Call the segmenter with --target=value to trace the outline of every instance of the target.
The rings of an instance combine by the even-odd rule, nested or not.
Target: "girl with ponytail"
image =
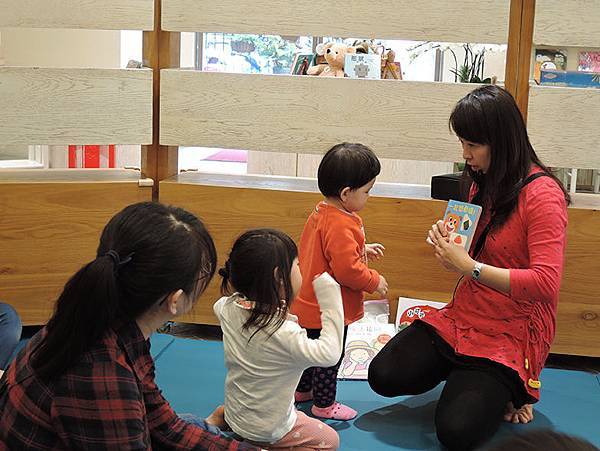
[[[225,400],[224,417],[231,430],[247,441],[272,450],[333,451],[339,448],[339,436],[335,430],[317,419],[309,417],[295,408],[294,392],[304,370],[315,365],[330,366],[339,360],[343,346],[344,324],[341,290],[339,284],[327,273],[320,274],[312,282],[320,308],[323,328],[317,340],[309,338],[305,329],[300,327],[295,316],[289,314],[289,308],[302,284],[296,244],[287,234],[273,229],[253,229],[242,234],[234,243],[225,266],[219,270],[223,297],[216,302],[213,309],[220,322],[223,333],[225,364],[228,370],[225,385]]]
[[[7,371],[0,385],[0,448],[29,450],[46,449],[208,449],[253,449],[221,436],[216,425],[222,424],[222,407],[204,421],[189,424],[178,417],[163,397],[154,380],[154,364],[151,358],[148,337],[164,322],[189,311],[215,274],[216,252],[211,236],[198,218],[184,210],[146,201],[129,206],[114,216],[103,230],[95,259],[85,265],[69,279],[57,301],[54,313],[48,323],[28,344]]]

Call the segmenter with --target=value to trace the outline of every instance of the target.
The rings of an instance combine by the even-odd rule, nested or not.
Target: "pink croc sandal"
[[[349,407],[338,402],[334,402],[331,406],[323,408],[318,407],[313,405],[311,409],[312,414],[317,417],[326,419],[330,419],[346,421],[355,418],[357,415],[357,411]]]

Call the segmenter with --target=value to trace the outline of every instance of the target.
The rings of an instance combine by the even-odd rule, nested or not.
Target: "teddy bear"
[[[325,51],[325,44],[321,43],[316,46],[316,53],[314,57],[313,65],[308,68],[306,74],[316,76],[320,75],[327,66],[327,62],[324,55]]]
[[[317,47],[317,53],[323,55],[327,63],[328,64],[318,64],[309,68],[307,72],[308,75],[313,75],[333,77],[345,77],[344,73],[345,55],[349,53],[355,53],[357,50],[342,43],[329,42]]]

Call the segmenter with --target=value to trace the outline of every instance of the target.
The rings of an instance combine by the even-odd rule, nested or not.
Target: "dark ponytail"
[[[120,322],[133,321],[167,295],[181,289],[194,301],[204,290],[214,275],[216,264],[216,251],[211,237],[201,221],[193,215],[181,209],[150,202],[144,202],[127,207],[112,218],[103,230],[96,258],[78,271],[66,284],[56,303],[54,314],[46,326],[46,334],[34,352],[31,365],[40,377],[50,379],[60,374],[78,362],[83,353],[99,341],[110,328],[117,326]]]
[[[254,307],[250,312],[243,326],[245,330],[254,329],[250,339],[260,330],[269,328],[271,336],[286,320],[289,305],[293,300],[293,289],[290,276],[292,265],[298,254],[296,245],[290,237],[281,231],[266,228],[250,230],[241,235],[234,244],[224,268],[219,269],[219,273],[223,279],[221,286],[222,294],[229,295],[236,291],[255,303]],[[286,301],[283,305],[282,300]]]

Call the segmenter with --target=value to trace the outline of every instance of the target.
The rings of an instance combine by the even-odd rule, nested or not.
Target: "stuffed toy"
[[[355,47],[350,47],[342,43],[329,42],[329,43],[323,45],[321,49],[327,63],[326,67],[319,67],[320,65],[310,67],[307,73],[310,75],[315,75],[333,77],[345,77],[344,71],[345,57],[346,53],[355,53],[356,51]]]
[[[340,77],[344,78],[345,74],[344,72],[345,58],[346,54],[355,53],[355,47],[350,47],[342,43],[328,43],[325,47],[325,58],[328,64],[328,65],[319,76]]]
[[[358,40],[353,43],[353,45],[356,49],[356,53],[358,54],[381,53],[381,45],[376,45],[373,40],[366,41],[368,40]]]

